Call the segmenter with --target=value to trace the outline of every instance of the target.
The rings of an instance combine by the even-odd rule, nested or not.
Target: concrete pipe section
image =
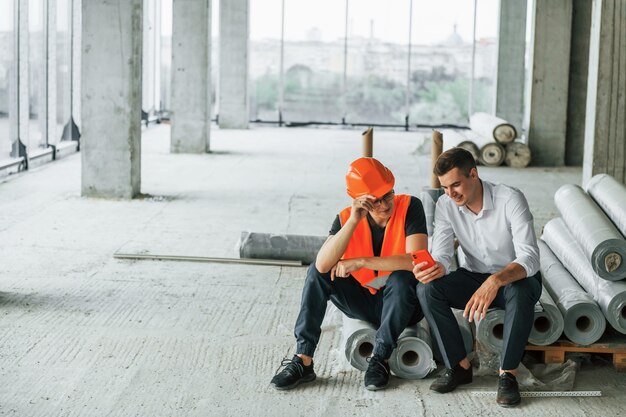
[[[552,344],[562,335],[564,328],[564,321],[563,316],[545,287],[543,287],[540,299],[540,304],[543,311],[536,311],[534,317],[534,322],[528,340],[531,344],[543,346]]]
[[[578,185],[566,184],[559,188],[555,194],[554,201],[568,229],[582,248],[586,258],[590,261],[595,273],[604,279],[614,281],[626,278],[626,241],[607,216],[597,204]]]
[[[240,258],[276,259],[300,261],[304,264],[310,264],[314,263],[317,253],[327,238],[324,236],[315,236],[261,233],[249,232],[245,231],[241,233],[239,246]]]
[[[600,307],[606,319],[613,328],[621,333],[626,334],[626,281],[607,281],[598,276],[594,271],[574,237],[561,218],[556,218],[551,220],[545,225],[542,238],[561,262],[584,289],[590,294]]]
[[[376,328],[370,323],[363,321],[349,318],[343,315],[343,342],[345,356],[349,363],[355,368],[362,371],[366,371],[368,366],[367,359],[372,356],[375,343]]]
[[[486,316],[482,319],[476,321],[476,340],[488,350],[488,351],[498,353],[501,351],[503,345],[504,323],[504,310],[498,309],[494,309],[487,312]]]
[[[564,323],[563,332],[570,341],[582,345],[589,345],[598,341],[606,329],[606,319],[597,303],[592,298],[577,282],[558,259],[545,242],[539,240],[541,271],[545,289],[549,292],[562,314]]]
[[[394,350],[389,360],[390,369],[396,376],[406,379],[421,379],[425,377],[436,368],[431,347],[431,340],[429,332],[419,324],[417,324],[406,329],[399,337],[397,346]]]
[[[587,185],[586,189],[588,193],[617,227],[622,235],[626,237],[626,186],[620,183],[611,176],[606,174],[600,174],[591,178]]]
[[[470,128],[481,135],[496,141],[502,144],[506,144],[514,141],[517,136],[516,130],[514,126],[505,120],[486,113],[474,113],[470,118]]]

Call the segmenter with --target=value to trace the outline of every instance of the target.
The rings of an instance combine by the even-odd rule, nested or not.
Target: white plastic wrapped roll
[[[366,371],[368,366],[367,358],[371,357],[374,350],[376,330],[373,325],[364,321],[349,318],[343,315],[343,330],[344,350],[346,358],[351,365],[355,368],[362,371]]]
[[[509,143],[515,140],[517,133],[515,127],[505,120],[486,113],[475,113],[470,116],[470,128],[484,136],[503,144]]]
[[[431,347],[431,342],[429,332],[419,325],[408,327],[399,338],[397,346],[394,350],[389,360],[390,369],[396,376],[406,379],[421,379],[425,377],[436,368]]]
[[[531,344],[544,346],[554,343],[562,335],[564,328],[564,321],[563,316],[550,295],[547,290],[543,287],[540,299],[540,303],[544,311],[535,312],[534,322],[528,340]]]

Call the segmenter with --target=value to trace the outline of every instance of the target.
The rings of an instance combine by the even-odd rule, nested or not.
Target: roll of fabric
[[[424,187],[420,195],[420,199],[422,202],[426,219],[427,230],[428,236],[432,236],[434,228],[434,219],[436,203],[438,199],[443,193],[443,188],[436,188]]]
[[[607,174],[598,174],[591,178],[587,185],[586,189],[589,194],[616,226],[622,235],[626,237],[626,185],[620,183],[611,176]]]
[[[368,366],[367,358],[372,356],[375,343],[376,328],[370,323],[363,321],[349,318],[343,315],[343,335],[345,356],[349,363],[355,368],[362,371],[366,371]]]
[[[516,130],[514,126],[505,120],[486,113],[475,113],[470,116],[470,128],[482,135],[498,142],[502,144],[506,144],[514,141],[517,136]]]
[[[489,351],[494,352],[500,352],[503,344],[504,322],[504,310],[498,309],[494,309],[487,312],[486,316],[482,319],[476,322],[476,340]]]
[[[431,347],[431,342],[429,332],[419,325],[415,325],[408,328],[400,335],[397,346],[389,359],[389,365],[391,370],[396,376],[406,379],[421,379],[425,377],[436,368]]]
[[[505,149],[505,164],[513,168],[523,168],[527,167],[530,163],[532,158],[530,147],[522,142],[515,141],[510,143],[506,144]]]
[[[563,316],[564,326],[563,330],[566,337],[572,342],[582,345],[587,345],[597,342],[604,332],[606,327],[606,319],[597,303],[593,300],[592,296],[585,291],[563,265],[544,241],[539,240],[541,272],[545,289],[549,292]]]
[[[545,287],[543,287],[541,296],[539,300],[543,311],[535,311],[534,322],[528,340],[531,344],[544,346],[554,343],[562,335],[564,328],[564,319],[559,309]]]
[[[326,236],[314,236],[300,235],[278,234],[258,233],[245,231],[241,233],[239,245],[240,258],[252,258],[290,260],[302,261],[305,264],[310,264],[314,262],[318,251],[326,240]]]
[[[609,281],[600,278],[593,270],[580,246],[561,218],[556,218],[551,220],[545,225],[542,238],[575,279],[593,298],[597,302],[610,325],[621,333],[626,334],[626,281]]]
[[[626,278],[626,241],[607,216],[602,210],[578,185],[567,184],[560,187],[555,194],[554,201],[568,229],[582,248],[586,258],[591,264],[595,273],[606,280],[616,281]]]
[[[502,165],[504,161],[506,156],[506,152],[504,148],[501,144],[494,142],[486,144],[480,150],[479,162],[484,165],[494,167]]]
[[[469,131],[463,131],[463,133],[460,133],[454,130],[446,129],[442,130],[443,138],[443,151],[449,150],[454,147],[458,147],[466,150],[471,153],[477,162],[480,155],[480,151],[478,146],[464,135]]]

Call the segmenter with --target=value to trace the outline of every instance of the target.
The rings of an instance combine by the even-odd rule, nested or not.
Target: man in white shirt
[[[459,148],[453,148],[440,155],[433,169],[446,193],[438,199],[435,214],[435,225],[431,253],[436,262],[435,266],[422,270],[425,264],[415,265],[413,273],[422,284],[417,286],[418,298],[435,339],[443,355],[446,372],[432,383],[431,389],[441,393],[450,392],[460,385],[472,382],[472,370],[458,325],[450,308],[464,309],[464,315],[470,321],[483,319],[490,307],[505,309],[503,344],[501,356],[497,403],[505,408],[520,404],[519,388],[515,376],[534,320],[534,307],[541,294],[541,276],[539,270],[539,252],[534,231],[533,218],[524,195],[518,190],[509,186],[482,181],[478,176],[475,160],[469,152]],[[455,237],[464,255],[464,261],[458,270],[449,272],[450,262],[453,255]]]

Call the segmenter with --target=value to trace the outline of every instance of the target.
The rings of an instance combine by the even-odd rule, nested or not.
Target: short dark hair
[[[439,156],[435,164],[433,171],[435,175],[440,176],[444,175],[453,169],[458,168],[465,176],[469,176],[471,170],[476,167],[476,162],[472,154],[463,148],[455,147],[444,152]]]

